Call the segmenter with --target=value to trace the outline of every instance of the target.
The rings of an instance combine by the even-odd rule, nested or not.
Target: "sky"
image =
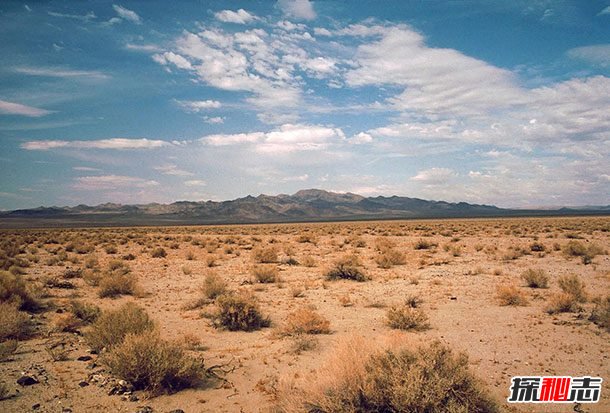
[[[0,2],[0,203],[0,210],[112,202],[126,204],[234,199],[248,195],[291,193],[310,187],[367,196],[393,195],[511,207],[610,205],[610,0],[496,0],[441,1],[365,0],[133,1],[5,1]]]

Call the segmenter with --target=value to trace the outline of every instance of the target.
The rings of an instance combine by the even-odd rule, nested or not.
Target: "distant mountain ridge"
[[[378,219],[445,218],[486,217],[546,215],[610,214],[610,206],[596,207],[587,206],[580,209],[561,208],[553,210],[541,210],[503,209],[495,206],[472,204],[462,202],[454,203],[396,196],[365,197],[351,193],[338,193],[315,189],[305,189],[290,195],[283,194],[272,196],[267,195],[249,196],[227,201],[179,201],[169,204],[154,203],[139,205],[127,205],[107,203],[94,206],[80,205],[73,207],[43,207],[5,212],[0,213],[0,227],[74,226],[147,225],[235,224]]]

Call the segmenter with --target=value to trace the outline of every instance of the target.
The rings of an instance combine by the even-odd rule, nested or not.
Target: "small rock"
[[[136,394],[133,394],[129,395],[129,401],[131,402],[135,402],[139,400],[138,396]]]
[[[35,403],[37,404],[32,405],[32,410],[37,410],[41,407],[40,403]]]
[[[92,357],[87,355],[83,355],[85,356],[81,356],[77,358],[77,361],[88,361],[92,360]]]
[[[143,407],[136,412],[138,413],[152,413],[154,412],[152,408],[149,406],[145,406]]]
[[[89,383],[85,381],[82,381],[77,384],[81,387],[85,387],[89,386]]]
[[[451,295],[450,300],[457,300],[457,297],[456,296],[452,296]]]
[[[176,409],[169,412],[170,413],[186,413],[181,409]]]
[[[62,413],[72,413],[72,409],[68,407],[64,407],[62,410]]]
[[[22,386],[26,386],[33,385],[39,383],[39,381],[33,377],[32,376],[24,375],[17,380],[17,384],[21,385]]]

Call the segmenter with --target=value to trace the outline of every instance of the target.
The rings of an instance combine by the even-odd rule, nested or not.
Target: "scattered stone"
[[[89,383],[86,381],[82,381],[77,384],[81,387],[85,387],[89,386]]]
[[[452,296],[451,295],[450,300],[457,300],[457,296]]]
[[[88,361],[92,360],[92,357],[87,355],[83,355],[85,356],[81,356],[77,358],[77,361]]]
[[[24,375],[17,380],[17,384],[21,385],[22,386],[28,386],[33,385],[39,383],[39,381],[33,377],[32,376]]]
[[[135,413],[152,413],[154,412],[152,408],[149,406],[144,406]]]
[[[62,413],[72,413],[72,409],[68,407],[64,407],[62,410]]]
[[[170,413],[186,413],[181,409],[176,409],[169,412]]]
[[[41,407],[40,403],[35,403],[37,404],[32,405],[32,410],[37,410]]]

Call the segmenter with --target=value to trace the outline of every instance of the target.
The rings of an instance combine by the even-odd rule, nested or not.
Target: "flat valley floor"
[[[6,260],[18,260],[11,270],[35,289],[45,309],[29,314],[36,326],[33,336],[19,341],[18,348],[0,363],[0,380],[7,389],[6,399],[0,401],[0,411],[9,412],[88,412],[95,411],[138,412],[148,405],[155,412],[272,412],[284,382],[313,377],[340,346],[358,336],[369,342],[403,341],[409,345],[439,340],[456,351],[468,354],[470,368],[506,412],[610,412],[610,332],[589,318],[610,294],[610,217],[546,218],[437,220],[132,228],[5,230],[0,232]],[[205,386],[152,397],[145,391],[124,394],[96,353],[92,355],[85,336],[91,327],[70,315],[70,305],[75,301],[99,306],[103,312],[116,309],[126,302],[134,302],[145,309],[157,325],[162,338],[180,343],[194,356],[203,357],[206,367],[219,366]],[[512,377],[517,376],[597,376],[605,379],[598,404],[512,405],[506,402]],[[202,296],[202,285],[211,272],[226,282],[230,290],[246,290],[255,296],[263,315],[270,318],[270,326],[248,332],[217,328],[213,321],[217,303]],[[288,315],[307,307],[329,321],[330,334],[283,334]],[[394,306],[405,305],[405,301],[414,302],[428,318],[428,329],[397,330],[389,327],[386,314]],[[100,298],[99,278],[113,266],[127,268],[136,285],[132,294]],[[562,290],[560,280],[573,276],[584,283],[585,296],[563,313],[556,308]],[[331,280],[325,275],[344,257],[359,261],[361,272],[371,279],[361,282],[345,279]],[[523,275],[528,272],[548,278],[548,288],[531,288]],[[16,383],[23,374],[33,377],[39,383],[23,386]],[[260,282],[261,274],[270,274],[270,282]]]

